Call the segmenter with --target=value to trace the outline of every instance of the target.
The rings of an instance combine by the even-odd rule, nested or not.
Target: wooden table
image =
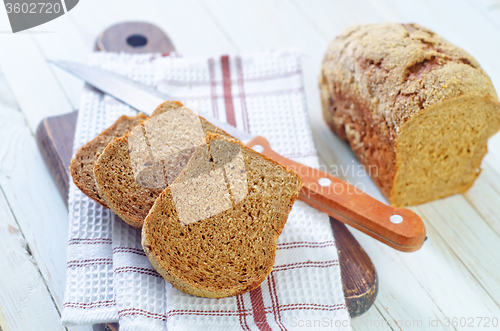
[[[187,56],[255,51],[293,47],[303,51],[303,72],[313,133],[322,164],[327,165],[333,174],[363,186],[366,192],[379,199],[385,200],[368,177],[358,176],[359,165],[348,147],[331,134],[321,117],[317,81],[321,59],[329,40],[349,25],[372,22],[415,22],[425,25],[466,50],[476,58],[500,92],[500,0],[376,1],[372,0],[338,1],[319,0],[247,1],[222,0],[202,1],[191,0],[177,1],[142,0],[138,1],[86,0],[80,2],[69,14],[23,33],[11,34],[6,12],[0,9],[0,320],[0,330],[65,330],[60,324],[64,288],[68,223],[67,210],[43,161],[34,138],[34,131],[42,118],[69,112],[78,108],[82,82],[46,63],[46,59],[61,59],[86,62],[98,33],[116,22],[127,20],[150,21],[168,33],[179,52]],[[471,330],[459,324],[485,325],[485,318],[500,318],[500,134],[489,140],[489,151],[482,164],[483,171],[473,187],[466,193],[411,208],[424,219],[429,239],[420,251],[411,254],[397,252],[354,230],[352,232],[373,260],[379,275],[380,287],[377,301],[368,312],[352,321],[353,330]],[[92,330],[88,327],[70,328],[70,330]]]

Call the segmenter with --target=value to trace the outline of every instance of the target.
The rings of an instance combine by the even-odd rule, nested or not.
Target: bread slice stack
[[[72,162],[71,171],[75,184],[92,199],[109,208],[129,224],[142,230],[142,246],[154,268],[175,287],[187,293],[203,297],[220,298],[239,294],[257,288],[271,271],[274,263],[277,239],[284,227],[289,213],[301,187],[301,180],[298,174],[248,148],[179,103],[168,101],[158,107],[149,119],[142,115],[136,118],[122,117],[111,127],[81,149]]]
[[[106,201],[99,195],[95,182],[94,171],[94,166],[98,158],[110,142],[130,131],[148,117],[146,115],[141,114],[135,117],[122,116],[111,126],[94,139],[83,146],[78,150],[70,165],[70,172],[74,182],[79,189],[89,197],[101,205],[107,207]]]
[[[141,229],[144,220],[156,199],[169,182],[173,182],[176,176],[185,165],[194,151],[193,147],[199,145],[205,135],[211,132],[227,135],[227,134],[186,108],[179,102],[168,101],[157,108],[149,119],[143,122],[132,131],[110,142],[96,161],[94,168],[95,182],[99,194],[106,203],[107,207],[127,223]],[[177,134],[174,138],[181,143],[187,141],[191,143],[190,148],[183,148],[187,146],[178,146],[179,153],[170,153],[170,157],[162,157],[162,153],[169,153],[161,149],[169,144],[162,144],[162,139],[168,139],[172,137],[173,131]],[[193,132],[188,129],[183,132],[177,126],[179,122],[169,123],[168,116],[173,113],[177,119],[184,115],[199,122],[192,126],[198,129]],[[177,167],[157,163],[153,164],[154,155],[162,162],[170,162],[175,158],[177,162]],[[166,170],[173,173],[167,174]],[[171,138],[170,142],[176,140]]]

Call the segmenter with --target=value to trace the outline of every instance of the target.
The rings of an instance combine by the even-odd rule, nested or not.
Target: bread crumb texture
[[[145,220],[142,232],[142,245],[151,263],[160,274],[177,288],[187,293],[203,297],[220,298],[240,294],[258,287],[271,271],[274,263],[277,239],[282,231],[301,186],[300,177],[294,172],[246,147],[237,141],[215,134],[207,136],[176,180],[161,193]]]
[[[472,56],[428,29],[416,24],[385,23],[354,26],[346,30],[331,42],[324,57],[320,79],[320,86],[324,118],[332,130],[342,138],[348,141],[359,159],[383,193],[394,206],[414,205],[466,191],[479,175],[481,161],[487,150],[487,139],[500,129],[500,104],[490,79]]]

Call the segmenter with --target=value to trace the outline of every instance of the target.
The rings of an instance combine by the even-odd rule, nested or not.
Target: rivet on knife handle
[[[382,203],[366,194],[352,185],[336,177],[321,171],[288,159],[274,152],[265,138],[258,136],[251,140],[247,145],[262,154],[298,172],[302,179],[303,186],[298,199],[328,214],[338,220],[349,225],[398,250],[406,252],[416,251],[422,246],[425,240],[425,227],[420,217],[410,210],[402,208],[395,208]]]

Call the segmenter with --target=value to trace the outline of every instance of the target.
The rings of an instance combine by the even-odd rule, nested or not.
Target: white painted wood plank
[[[4,33],[0,34],[0,43],[3,45],[0,48],[0,68],[14,95],[19,106],[22,110],[30,127],[34,131],[41,119],[47,116],[60,114],[72,111],[71,105],[62,90],[59,84],[53,75],[44,58],[36,46],[32,38],[33,31],[41,31],[38,33],[53,33],[44,29],[43,25],[26,33],[15,33],[17,34]],[[10,28],[5,10],[0,12],[0,30],[9,32]]]
[[[488,152],[486,156],[485,157],[486,160],[488,160],[492,168],[499,174],[500,174],[500,132],[491,137],[488,141]]]
[[[92,49],[97,35],[112,24],[123,21],[146,21],[154,24],[167,33],[173,42],[178,52],[187,56],[228,53],[235,51],[235,47],[224,35],[200,4],[192,0],[182,1],[144,0],[139,7],[135,2],[127,2],[116,0],[111,0],[104,2],[96,0],[91,0],[81,3],[68,14],[82,33],[88,47]],[[95,7],[100,7],[100,13],[95,13]]]
[[[357,230],[351,229],[356,238],[368,253],[377,267],[380,283],[380,289],[376,303],[377,307],[382,306],[381,312],[387,320],[393,321],[422,321],[423,327],[401,328],[405,330],[436,330],[428,325],[430,319],[439,319],[442,327],[446,317],[498,316],[500,311],[489,295],[461,263],[453,249],[439,238],[439,233],[431,226],[429,221],[425,220],[428,232],[429,239],[421,250],[410,254],[397,252],[382,244],[370,239]],[[452,330],[454,328],[437,328]]]
[[[494,168],[487,158],[482,164],[482,172],[474,184],[468,191],[464,193],[464,196],[486,222],[493,231],[494,231],[500,236],[500,175]]]
[[[429,225],[436,229],[443,242],[451,247],[459,260],[469,271],[489,294],[500,308],[500,275],[497,273],[500,268],[500,237],[498,233],[494,232],[462,195],[455,195],[450,197],[434,201],[426,204],[410,208],[419,212],[419,214],[429,220]]]
[[[344,29],[349,26],[358,24],[377,23],[385,21],[384,17],[379,13],[375,12],[370,8],[366,6],[364,1],[354,0],[346,1],[313,0],[309,1],[291,0],[301,11],[307,21],[312,25],[317,28],[318,32],[322,34],[328,42],[330,41]]]
[[[38,124],[44,117],[66,113],[72,110],[71,105],[61,89],[57,81],[54,77],[45,60],[34,43],[29,34],[0,34],[0,41],[5,47],[0,48],[0,67],[14,94],[32,130],[35,131]]]
[[[50,21],[43,25],[43,28],[50,31],[54,31],[54,33],[32,34],[31,37],[44,59],[62,60],[87,63],[91,50],[85,43],[80,33],[76,28],[71,19],[68,15],[63,15],[57,19]],[[57,81],[69,102],[72,109],[78,109],[82,90],[84,84],[81,80],[53,65],[49,65],[48,68]]]
[[[65,330],[60,324],[60,316],[43,279],[38,269],[36,260],[30,255],[28,247],[19,228],[0,187],[0,243],[0,263],[2,271],[0,275],[0,330],[6,331],[25,330]]]
[[[490,25],[496,29],[496,33],[486,34],[486,37],[491,37],[495,35],[498,37],[496,38],[493,37],[489,43],[494,43],[498,46],[495,54],[491,54],[494,60],[499,58],[500,54],[500,45],[498,36],[500,35],[500,0],[477,0],[479,1],[469,2],[473,10],[478,12]],[[488,141],[488,146],[489,152],[487,158],[491,160],[490,164],[495,171],[500,175],[500,133],[498,133]],[[497,81],[500,81],[500,71],[497,71],[487,74],[494,75]],[[500,85],[496,85],[497,95],[500,91]]]
[[[462,45],[457,39],[457,43],[473,56],[474,56],[484,69],[491,77],[494,85],[497,89],[500,89],[500,65],[498,58],[500,55],[500,39],[493,36],[500,34],[500,30],[475,8],[476,7],[473,2],[465,0],[455,0],[453,3],[453,11],[450,11],[449,4],[442,1],[427,1],[428,5],[437,16],[442,19],[439,21],[451,27],[464,43]],[[455,42],[452,38],[450,41]],[[396,1],[391,0],[391,3]]]
[[[72,21],[76,29],[80,32],[80,36],[83,40],[87,49],[92,50],[94,49],[97,36],[108,27],[123,20],[124,19],[117,14],[121,9],[121,7],[130,3],[126,1],[121,1],[120,3],[114,2],[115,8],[109,4],[113,1],[105,1],[88,0],[84,1],[80,1],[76,7],[66,14]],[[139,7],[138,3],[134,4]]]
[[[0,144],[0,184],[33,255],[38,263],[39,268],[57,305],[61,309],[65,281],[66,249],[68,230],[68,217],[67,210],[41,156],[34,138],[26,123],[26,119],[18,109],[17,104],[4,78],[0,75],[0,140],[4,143]]]
[[[267,50],[270,49],[278,49],[290,46],[291,40],[282,33],[284,28],[276,19],[272,20],[274,16],[265,2],[261,1],[231,1],[227,0],[217,1],[207,0],[209,1],[198,1],[199,5],[205,8],[229,38],[238,48],[242,52]]]
[[[440,233],[436,231],[429,220],[424,218],[429,239],[421,250],[415,253],[408,254],[397,252],[383,245],[368,238],[356,230],[352,231],[357,239],[368,252],[377,267],[380,281],[380,290],[377,303],[387,307],[382,313],[389,320],[396,321],[400,320],[404,323],[415,323],[421,321],[423,327],[403,327],[402,329],[420,330],[433,329],[429,327],[429,320],[439,318],[441,327],[446,321],[445,317],[451,317],[497,316],[500,312],[495,303],[474,276],[465,268],[455,252],[454,247],[446,244],[440,237]],[[426,300],[430,300],[431,308]]]
[[[128,17],[134,17],[141,20],[147,20],[156,25],[166,33],[167,33],[179,53],[186,56],[196,56],[217,55],[234,52],[236,51],[235,45],[229,40],[225,34],[215,23],[206,11],[194,0],[177,1],[173,0],[147,0],[141,3],[140,10],[134,6],[129,6]]]
[[[484,17],[490,24],[494,26],[500,31],[500,21],[498,20],[500,17],[500,0],[475,0],[473,1],[469,0],[469,2],[475,10],[481,13],[482,17]]]
[[[371,309],[370,309],[365,313],[357,318],[351,319],[351,326],[353,331],[369,331],[381,329],[382,330],[398,330],[393,327],[391,329],[390,324],[386,319],[380,312],[381,310],[381,306],[379,302],[375,302]]]
[[[380,291],[376,303],[387,305],[387,313],[392,317],[396,320],[401,318],[406,321],[412,319],[423,320],[424,328],[408,328],[418,330],[432,328],[425,327],[428,320],[438,317],[444,322],[443,316],[449,317],[498,316],[500,310],[492,298],[483,287],[482,280],[471,274],[462,264],[463,252],[457,252],[454,244],[450,244],[441,239],[442,229],[437,230],[433,225],[437,222],[446,222],[446,220],[427,216],[429,212],[425,206],[410,208],[422,216],[426,225],[429,239],[420,251],[409,254],[397,252],[367,237],[355,229],[351,231],[369,254],[377,267],[380,281]],[[436,309],[428,309],[424,299],[428,295]],[[470,247],[470,242],[461,244]],[[400,309],[409,310],[401,314]],[[469,255],[464,258],[476,258]],[[404,306],[416,304],[410,308]],[[411,283],[416,280],[416,284]]]

